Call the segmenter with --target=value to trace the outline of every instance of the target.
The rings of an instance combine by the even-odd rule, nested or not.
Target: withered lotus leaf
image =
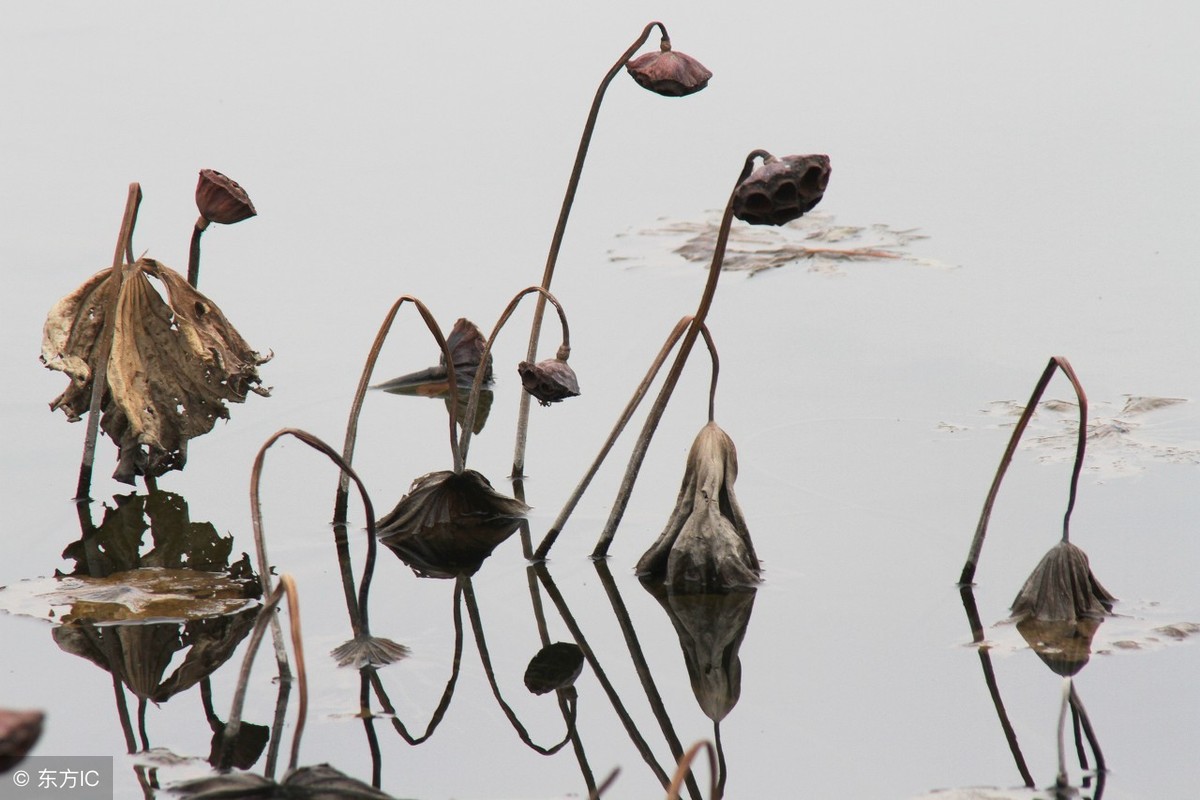
[[[66,373],[72,379],[66,390],[51,403],[51,410],[60,409],[74,422],[88,410],[92,389],[92,378],[105,347],[110,346],[101,427],[121,448],[115,478],[131,484],[137,474],[157,475],[185,466],[187,441],[210,431],[218,419],[230,416],[225,401],[243,402],[250,391],[265,396],[270,392],[263,387],[256,368],[270,359],[254,352],[214,303],[187,283],[184,277],[153,259],[143,258],[124,267],[124,281],[112,268],[99,272],[52,308],[45,323],[41,359],[46,367]],[[166,301],[149,280],[155,277],[166,289]],[[111,345],[101,340],[111,334]]]
[[[500,494],[481,473],[468,469],[460,473],[441,471],[427,474],[415,480],[409,491],[391,512],[378,521],[378,537],[420,576],[443,578],[473,574],[496,547],[516,531],[530,507],[519,500]]]
[[[733,490],[738,470],[736,449],[730,437],[715,423],[709,422],[696,438],[689,453],[685,473],[675,509],[663,532],[637,563],[636,570],[643,577],[665,580],[668,590],[676,592],[717,592],[750,588],[757,582],[760,568],[742,511]]]
[[[1062,541],[1046,553],[1020,590],[1011,607],[1013,618],[1019,622],[1025,620],[1075,622],[1082,619],[1101,619],[1110,612],[1116,599],[1101,585],[1092,573],[1086,553],[1075,545]]]

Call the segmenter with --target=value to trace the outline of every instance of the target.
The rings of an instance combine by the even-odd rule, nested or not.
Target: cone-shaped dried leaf
[[[758,581],[759,565],[745,520],[733,490],[738,468],[735,446],[726,433],[711,421],[702,430],[692,445],[676,507],[664,531],[638,562],[636,569],[640,575],[663,580],[672,592],[716,592],[753,586]]]
[[[1115,598],[1101,586],[1090,570],[1088,558],[1082,550],[1066,541],[1059,543],[1044,556],[1020,590],[1012,605],[1012,617],[1018,621],[1026,619],[1071,622],[1087,618],[1102,619],[1112,608]]]
[[[92,376],[104,344],[98,340],[109,322],[112,337],[101,426],[121,449],[116,479],[132,483],[135,474],[158,475],[185,465],[187,441],[210,431],[217,419],[229,417],[226,401],[243,402],[249,392],[266,395],[256,368],[268,360],[251,349],[213,302],[190,286],[181,275],[148,258],[125,267],[124,281],[110,269],[99,273],[53,308],[45,325],[41,361],[49,368],[63,371],[72,378],[67,390],[50,404],[52,409],[61,408],[72,422],[86,412],[90,403]],[[165,301],[148,278],[155,277],[168,289]]]
[[[816,206],[822,198],[831,174],[830,160],[827,155],[793,155],[782,158],[770,157],[735,189],[733,196],[733,213],[739,219],[751,224],[782,225],[801,216]]]
[[[30,710],[14,710],[0,709],[0,773],[3,773],[20,762],[41,736],[44,716],[43,712]]]
[[[670,592],[660,583],[644,580],[643,585],[663,606],[676,630],[695,697],[705,715],[718,722],[726,716],[740,698],[741,665],[739,651],[748,627],[756,590],[720,593],[694,594]]]
[[[370,636],[358,636],[333,649],[330,654],[339,667],[358,669],[365,667],[380,667],[395,663],[408,657],[411,652],[408,647],[385,638]]]
[[[537,399],[541,405],[545,406],[580,394],[579,385],[575,372],[564,359],[552,358],[533,364],[523,361],[517,367],[525,391]]]
[[[697,60],[691,56],[670,49],[669,42],[664,41],[661,51],[648,53],[631,60],[626,65],[629,73],[638,84],[645,88],[662,95],[675,97],[688,95],[701,90],[707,86],[712,73]]]
[[[417,479],[408,493],[389,514],[379,520],[378,533],[380,541],[391,549],[419,575],[442,578],[473,574],[496,547],[515,532],[530,507],[519,501],[496,492],[484,476],[472,470],[461,472],[441,471],[428,474]]]
[[[584,662],[583,650],[575,643],[556,642],[545,646],[531,659],[524,675],[525,686],[532,694],[539,695],[572,685],[581,673]]]

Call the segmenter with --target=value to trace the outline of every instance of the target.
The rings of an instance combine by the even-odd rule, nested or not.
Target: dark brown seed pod
[[[629,73],[638,84],[645,88],[662,95],[675,97],[689,95],[706,87],[713,73],[694,58],[683,53],[671,50],[670,40],[663,38],[659,53],[648,53],[631,60],[626,65]]]
[[[233,224],[254,216],[257,213],[246,191],[236,182],[221,173],[211,169],[201,169],[196,191],[196,203],[202,217],[210,222],[222,224]]]
[[[581,394],[575,372],[562,358],[552,358],[533,364],[522,362],[517,366],[524,389],[544,406]]]
[[[733,213],[739,219],[751,224],[782,225],[801,216],[816,206],[822,198],[831,174],[830,160],[827,155],[792,155],[782,158],[766,157],[763,164],[736,188],[733,195]]]

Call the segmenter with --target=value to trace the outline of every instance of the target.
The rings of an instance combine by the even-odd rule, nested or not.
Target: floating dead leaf
[[[908,249],[912,242],[928,238],[914,229],[897,229],[884,224],[858,226],[837,224],[833,215],[826,212],[812,212],[797,220],[778,227],[758,227],[736,226],[730,232],[722,268],[727,271],[743,271],[752,274],[804,261],[812,272],[840,275],[846,265],[892,263],[947,268],[937,262],[916,257]],[[623,235],[621,247],[608,251],[610,262],[657,263],[661,256],[664,238],[675,254],[691,263],[708,266],[711,261],[719,226],[719,214],[703,221],[666,220],[654,227]]]
[[[98,624],[139,622],[184,621],[236,614],[257,604],[253,597],[257,590],[256,581],[234,579],[225,574],[175,569],[143,568],[135,570],[114,573],[106,577],[71,576],[23,581],[0,589],[0,608],[9,612],[64,622],[83,620]]]
[[[759,565],[744,517],[733,490],[738,471],[736,449],[728,435],[713,422],[709,422],[695,439],[688,456],[686,469],[675,509],[664,530],[636,564],[638,575],[664,581],[673,592],[716,592],[751,587],[758,581]]]
[[[187,441],[210,431],[217,420],[230,416],[225,402],[243,402],[250,392],[266,395],[256,368],[270,359],[253,351],[213,302],[190,286],[184,277],[152,259],[143,258],[122,268],[123,275],[110,268],[99,272],[52,308],[44,326],[41,360],[49,368],[67,373],[71,380],[66,390],[51,403],[52,410],[61,408],[72,422],[88,411],[92,389],[92,375],[107,352],[107,384],[103,402],[102,428],[121,448],[115,478],[131,484],[138,473],[155,476],[185,466]],[[166,301],[149,280],[154,277],[166,287]]]
[[[427,474],[414,481],[409,492],[390,513],[378,521],[379,540],[393,551],[420,576],[445,578],[473,574],[496,547],[516,531],[529,508],[522,502],[496,492],[482,474],[472,470],[460,472],[442,471]]]

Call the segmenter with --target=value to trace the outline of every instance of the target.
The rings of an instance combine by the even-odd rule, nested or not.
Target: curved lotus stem
[[[669,40],[666,28],[661,22],[653,21],[646,25],[642,32],[605,75],[596,92],[585,124],[548,254],[541,285],[542,289],[549,291],[560,248],[602,102],[607,88],[619,71],[648,39],[653,29],[657,26],[661,32],[663,41]],[[521,397],[512,471],[514,477],[523,477],[525,449],[528,425],[529,397],[523,393]],[[546,300],[539,298],[532,323],[526,359],[530,363],[536,362],[537,350]]]
[[[533,560],[545,560],[551,548],[606,457],[645,396],[667,357],[695,317],[687,316],[680,319],[672,330],[608,436],[599,453],[565,504],[533,555]],[[709,421],[713,421],[715,396],[719,367],[716,350],[706,326],[702,326],[702,332],[709,347],[713,367],[709,403]]]
[[[351,608],[351,618],[356,641],[371,640],[368,612],[368,598],[377,552],[376,521],[372,503],[363,483],[351,467],[332,447],[306,431],[293,428],[284,428],[272,435],[260,448],[253,463],[251,475],[251,491],[250,498],[252,521],[260,579],[264,596],[269,596],[272,590],[270,579],[270,568],[263,529],[260,501],[260,482],[266,452],[275,442],[285,436],[290,435],[327,456],[355,483],[364,506],[366,521],[367,552],[356,607]],[[399,646],[384,640],[378,640],[385,649]],[[282,661],[286,657],[280,652],[276,652]],[[281,651],[281,645],[277,640],[276,645],[277,651]]]
[[[678,765],[676,772],[668,789],[667,800],[678,800],[680,791],[684,778],[691,774],[691,764],[700,750],[705,749],[708,757],[710,770],[710,798],[719,798],[717,782],[717,760],[715,748],[712,743],[706,740],[701,740],[692,745],[684,754]]]
[[[105,310],[105,321],[97,344],[98,352],[92,376],[92,391],[75,501],[88,501],[100,420],[103,395],[107,384],[107,368],[115,332],[115,310],[124,276],[123,266],[127,257],[132,263],[132,237],[142,196],[140,185],[136,182],[129,185],[126,205],[111,268],[117,280],[117,287],[113,294],[112,306]]]
[[[358,421],[376,361],[400,307],[406,302],[413,303],[443,352],[450,387],[457,386],[453,359],[441,330],[426,306],[418,298],[405,294],[395,301],[387,313],[368,354],[349,414],[342,458],[347,465],[351,464],[357,436]],[[451,390],[449,406],[449,424],[451,448],[455,471],[462,471],[463,459],[460,453],[456,431],[457,407],[457,393]],[[333,524],[342,524],[346,522],[349,487],[349,474],[343,470],[339,480],[335,501]]]
[[[307,681],[301,633],[298,593],[295,582],[290,574],[281,574],[279,585],[272,593],[264,596],[266,601],[258,616],[250,637],[234,694],[230,713],[223,734],[221,753],[218,762],[218,769],[228,769],[228,760],[232,755],[232,745],[240,731],[241,719],[247,685],[254,658],[268,624],[277,619],[274,612],[285,594],[287,595],[292,644],[296,659],[300,694],[296,726],[292,744],[289,766],[289,771],[296,768],[301,737],[305,726],[307,713]]]
[[[959,579],[959,586],[972,583],[993,507],[1001,483],[1015,452],[1020,439],[1035,411],[1038,403],[1056,369],[1061,369],[1071,383],[1076,393],[1079,407],[1079,418],[1076,454],[1070,483],[1068,504],[1064,515],[1062,541],[1068,542],[1070,518],[1075,504],[1078,483],[1086,448],[1088,403],[1086,396],[1077,376],[1066,358],[1054,355],[1050,360],[1014,428],[986,498],[968,555]]]
[[[562,331],[562,342],[558,350],[558,358],[566,360],[570,352],[569,328],[565,312],[559,301],[546,289],[540,286],[530,286],[517,293],[511,300],[500,316],[486,342],[480,358],[480,364],[486,364],[499,331],[512,315],[520,301],[528,294],[538,293],[538,314],[548,299],[553,304],[558,314]],[[461,436],[458,447],[461,457],[455,468],[456,473],[464,470],[484,376],[484,370],[481,366],[476,372],[464,417]],[[530,394],[522,390],[522,403],[525,404]],[[450,374],[451,386],[455,385]]]
[[[608,519],[592,554],[593,559],[605,557],[627,505],[650,442],[707,316],[715,293],[723,262],[733,216],[733,195],[731,191],[720,225],[707,281],[696,312],[680,344],[676,358],[650,411],[637,441]],[[734,186],[734,191],[750,175],[755,158],[770,156],[765,150],[754,150],[746,157],[744,165]]]

